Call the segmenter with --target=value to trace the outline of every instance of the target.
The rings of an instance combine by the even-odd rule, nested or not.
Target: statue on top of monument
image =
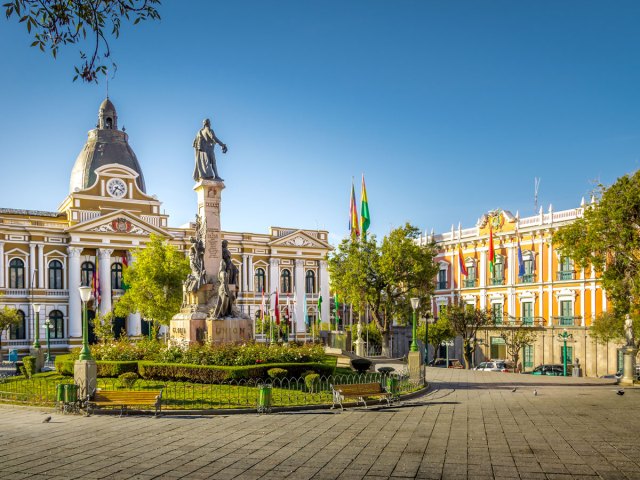
[[[628,313],[625,317],[624,327],[625,331],[626,345],[630,347],[635,347],[635,341],[633,325],[633,321]]]
[[[195,167],[193,177],[196,182],[202,179],[224,180],[218,174],[214,150],[216,144],[220,145],[224,154],[227,152],[227,146],[220,140],[216,136],[214,132],[211,128],[211,123],[209,119],[203,120],[203,126],[198,132],[193,142],[193,146],[195,150]]]

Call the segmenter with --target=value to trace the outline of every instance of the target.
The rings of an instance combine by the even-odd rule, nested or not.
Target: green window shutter
[[[530,368],[534,366],[534,349],[533,345],[525,345],[524,348],[524,367],[526,368]]]

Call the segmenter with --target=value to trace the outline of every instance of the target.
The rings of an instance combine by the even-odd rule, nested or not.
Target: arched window
[[[18,310],[17,313],[20,318],[20,323],[16,324],[10,326],[9,338],[12,340],[22,340],[26,339],[26,321],[24,312],[22,310]]]
[[[281,273],[281,292],[284,293],[291,293],[292,289],[291,288],[291,274],[290,270],[286,269],[284,269]]]
[[[111,289],[122,289],[122,278],[123,268],[121,263],[114,263],[111,267]]]
[[[61,311],[57,310],[54,310],[49,313],[50,331],[51,338],[64,338],[64,317]]]
[[[258,267],[255,271],[255,291],[260,292],[264,292],[265,288],[265,273],[264,269]]]
[[[49,280],[48,289],[63,289],[63,264],[58,260],[54,260],[49,263]]]
[[[95,265],[91,262],[87,261],[82,263],[81,268],[81,286],[92,286],[93,277],[95,272]]]
[[[11,260],[9,264],[9,288],[21,289],[25,288],[24,265],[24,261],[16,258]]]
[[[309,294],[314,294],[316,290],[315,281],[315,274],[313,270],[308,270],[306,273],[305,283],[306,293]]]
[[[496,255],[493,269],[493,273],[491,279],[491,285],[504,285],[504,258],[500,255]]]

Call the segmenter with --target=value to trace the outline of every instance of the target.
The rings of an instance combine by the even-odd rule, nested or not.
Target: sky
[[[143,170],[148,193],[158,195],[173,227],[189,222],[195,215],[192,141],[204,118],[210,117],[217,136],[229,146],[228,154],[217,153],[218,169],[226,184],[222,200],[222,229],[266,234],[270,226],[329,230],[333,245],[348,234],[349,196],[353,180],[359,202],[361,174],[365,174],[373,234],[381,236],[407,221],[423,230],[447,231],[453,226],[472,227],[483,213],[499,207],[526,217],[534,213],[534,177],[540,177],[539,205],[557,210],[577,207],[599,182],[609,184],[640,167],[640,2],[635,1],[361,0],[185,1],[165,0],[159,10],[163,20],[123,26],[120,38],[109,40],[115,69],[110,72],[109,93]],[[106,95],[106,85],[72,82],[73,66],[79,62],[77,46],[66,47],[55,60],[33,48],[25,27],[0,17],[0,207],[55,211],[67,195],[71,169],[97,119],[98,107]]]

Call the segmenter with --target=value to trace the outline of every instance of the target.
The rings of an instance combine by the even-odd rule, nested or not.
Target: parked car
[[[493,360],[491,361],[483,362],[476,366],[474,370],[480,371],[503,372],[514,372],[514,363],[504,360]]]
[[[461,369],[464,368],[461,362],[457,359],[449,359],[447,364],[447,359],[441,358],[437,358],[429,362],[429,366],[444,368],[457,368]]]
[[[534,375],[563,376],[564,372],[562,364],[543,364],[536,367],[530,374]],[[571,376],[573,369],[573,364],[567,364],[567,376]]]

